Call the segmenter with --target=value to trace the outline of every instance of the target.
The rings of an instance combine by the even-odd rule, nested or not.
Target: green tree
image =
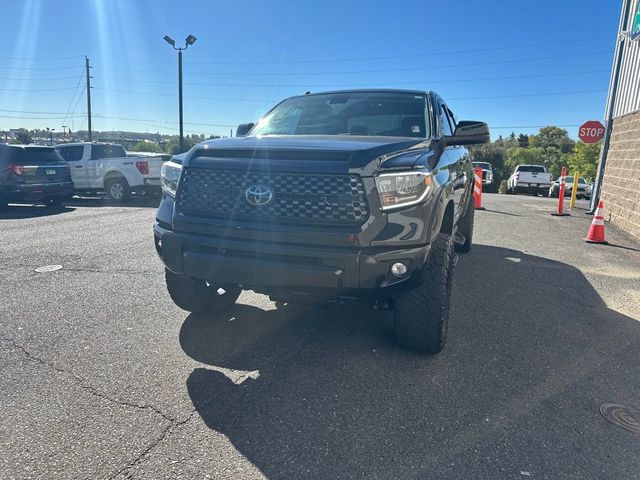
[[[529,136],[525,134],[520,134],[518,137],[517,142],[518,140],[518,146],[522,148],[527,148],[529,145]]]
[[[568,158],[569,174],[573,174],[576,171],[589,182],[595,179],[597,168],[599,162],[601,147],[601,143],[591,144],[587,144],[580,141],[575,144],[573,153]]]
[[[163,153],[164,151],[157,143],[141,141],[134,144],[127,150],[137,152],[144,152]]]
[[[171,155],[175,155],[184,152],[180,152],[179,136],[173,136],[165,143],[165,151]],[[184,151],[187,151],[200,141],[198,137],[194,138],[188,135],[184,137]]]
[[[33,138],[32,137],[27,130],[23,129],[21,129],[16,132],[16,138],[19,143],[27,145],[33,142]]]

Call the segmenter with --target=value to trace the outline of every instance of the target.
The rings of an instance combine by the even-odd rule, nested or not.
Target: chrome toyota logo
[[[252,185],[245,191],[245,195],[247,202],[255,206],[262,206],[268,204],[272,200],[273,196],[273,192],[269,188],[262,185]]]

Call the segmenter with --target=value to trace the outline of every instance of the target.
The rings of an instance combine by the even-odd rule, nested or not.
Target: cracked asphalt
[[[551,217],[555,201],[536,197],[484,195],[486,210],[477,213],[474,248],[456,266],[448,346],[439,356],[426,357],[397,349],[393,342],[391,315],[355,306],[316,308],[276,305],[263,296],[245,291],[232,311],[217,317],[190,315],[174,306],[165,291],[161,265],[152,246],[153,204],[141,200],[130,206],[110,206],[96,199],[76,199],[61,209],[18,206],[0,214],[0,479],[245,479],[361,478],[516,479],[640,479],[640,437],[610,424],[598,413],[601,404],[613,401],[640,410],[640,241],[607,224],[608,247],[583,243],[590,221],[581,204],[569,217]],[[37,266],[62,264],[57,272],[35,273]]]

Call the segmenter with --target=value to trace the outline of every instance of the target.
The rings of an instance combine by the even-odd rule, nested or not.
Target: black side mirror
[[[254,127],[254,123],[248,123],[244,124],[239,124],[236,130],[236,137],[243,137]]]
[[[467,145],[489,143],[490,139],[490,134],[488,125],[484,122],[474,121],[460,121],[458,123],[453,136],[443,136],[447,145]]]

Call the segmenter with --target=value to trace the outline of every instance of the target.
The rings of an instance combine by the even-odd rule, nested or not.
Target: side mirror
[[[254,123],[248,123],[244,124],[239,124],[236,130],[236,137],[243,137],[254,127]]]
[[[490,134],[488,125],[484,122],[474,121],[460,121],[458,123],[453,136],[443,136],[447,145],[467,145],[489,143],[490,139]]]

